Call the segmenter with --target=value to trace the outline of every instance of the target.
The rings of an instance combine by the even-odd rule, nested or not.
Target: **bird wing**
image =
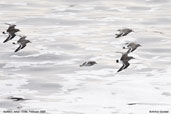
[[[120,34],[114,34],[117,36],[114,38],[118,38],[124,35],[123,34],[123,33],[118,33]]]
[[[122,60],[123,64],[122,67],[116,72],[119,72],[125,69],[130,65],[127,60],[123,61]]]
[[[2,42],[4,43],[10,40],[11,39],[11,35],[10,35]]]
[[[131,52],[135,51],[136,49],[136,47],[132,48]]]
[[[127,52],[128,53],[132,52],[132,48],[129,48]]]
[[[9,40],[11,40],[17,35],[15,34],[10,34],[11,36]]]
[[[87,62],[85,62],[81,65],[80,66],[80,67],[84,66]]]
[[[120,60],[123,61],[127,59],[129,52],[128,51],[124,53],[123,52]]]
[[[9,26],[9,28],[7,30],[8,33],[14,30],[16,28],[13,26]]]
[[[130,33],[128,31],[127,33],[123,33],[122,36],[125,36]]]
[[[124,69],[125,69],[130,65],[128,61],[123,61],[124,67],[125,65]]]
[[[22,47],[22,45],[21,45],[13,52],[18,52]]]
[[[119,72],[123,70],[125,65],[123,63],[122,67],[116,72]]]
[[[27,44],[23,45],[22,45],[21,49],[23,49],[26,45]]]
[[[22,37],[16,42],[20,43],[25,40],[25,39],[26,38]]]

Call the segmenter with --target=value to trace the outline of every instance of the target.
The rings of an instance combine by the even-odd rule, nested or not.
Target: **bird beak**
[[[136,59],[134,57],[131,59]]]

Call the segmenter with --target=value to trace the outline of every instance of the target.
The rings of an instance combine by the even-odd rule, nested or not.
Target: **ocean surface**
[[[14,114],[16,110],[23,114],[36,114],[36,112],[47,114],[150,114],[150,111],[168,111],[167,114],[171,114],[171,0],[0,0],[0,80],[0,114]],[[17,35],[26,35],[28,39],[32,42],[23,49],[16,53],[13,51],[19,46],[11,44],[19,40],[18,36],[6,43],[3,43],[7,36],[1,33],[9,27],[3,23],[8,23],[17,24],[16,28],[21,30]],[[128,42],[135,42],[143,45],[129,55],[136,59],[130,61],[131,66],[117,74],[117,70],[122,66],[122,63],[116,63],[116,60],[121,58],[121,54],[115,52],[124,52],[127,50],[122,48]],[[115,36],[117,29],[130,28],[136,31],[116,40]],[[79,67],[83,62],[91,60],[96,61],[96,65],[89,67]],[[21,97],[29,100],[21,101],[14,101],[9,97]],[[8,113],[4,111],[12,111]]]

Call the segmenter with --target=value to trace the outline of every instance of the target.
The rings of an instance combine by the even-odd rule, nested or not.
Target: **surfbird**
[[[116,52],[118,53],[122,53],[122,55],[120,59],[120,62],[121,60],[123,65],[122,66],[117,72],[119,72],[127,68],[128,68],[129,64],[130,65],[129,61],[132,59],[136,59],[134,57],[130,56],[127,55],[130,53],[126,52],[124,53],[120,52]],[[119,60],[116,60],[116,62],[119,62]]]
[[[123,49],[128,49],[128,53],[135,51],[137,48],[141,46],[142,45],[132,42],[130,43],[125,43],[128,45],[125,47],[123,47]],[[126,48],[126,47],[127,47],[128,48]]]
[[[8,98],[11,99],[15,101],[21,101],[28,100],[30,99],[26,99],[19,97],[12,97],[14,96]]]
[[[92,66],[96,64],[98,64],[94,61],[87,61],[89,62],[85,62],[81,65],[80,66],[80,67],[87,66]]]
[[[32,43],[28,40],[26,40],[26,36],[22,36],[17,42],[18,45],[19,43],[19,47],[13,52],[17,52],[22,49],[28,44],[26,43]],[[14,42],[13,44],[15,44]]]
[[[133,32],[133,30],[128,28],[124,28],[126,29],[121,29],[117,30],[120,32],[118,34],[114,34],[117,36],[114,38],[117,38],[125,36],[132,32]]]
[[[2,42],[4,43],[8,41],[13,39],[16,35],[15,33],[19,32],[21,30],[14,28],[17,26],[14,24],[12,24],[4,23],[10,26],[8,28],[5,33],[4,31],[3,34],[7,34],[8,32],[8,37]]]

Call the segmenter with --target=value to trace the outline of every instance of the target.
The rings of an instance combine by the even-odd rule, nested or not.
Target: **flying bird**
[[[14,28],[17,26],[14,24],[12,24],[4,23],[10,26],[8,28],[5,33],[4,31],[3,34],[7,34],[8,32],[8,37],[5,39],[3,43],[7,42],[8,41],[13,39],[16,35],[15,33],[19,32],[21,30]]]
[[[17,42],[18,45],[19,43],[19,47],[13,52],[17,52],[22,49],[28,44],[26,43],[32,43],[28,40],[26,40],[26,36],[22,36]],[[15,44],[17,43],[12,43]]]
[[[121,60],[123,65],[122,66],[117,72],[119,72],[127,68],[128,68],[129,64],[130,65],[129,61],[132,59],[136,59],[134,57],[130,56],[127,55],[130,53],[127,52],[123,53],[122,52],[118,52],[118,53],[122,53],[122,56],[121,55],[120,62]],[[116,60],[116,62],[119,62],[119,60]]]
[[[141,46],[142,45],[132,42],[130,43],[125,43],[128,45],[125,47],[123,47],[123,49],[128,49],[128,53],[135,51],[137,48]],[[126,47],[127,47],[128,48],[126,48]]]
[[[98,64],[94,61],[87,61],[89,62],[84,62],[84,63],[80,65],[80,67],[87,66],[92,66],[96,64]]]
[[[15,101],[21,101],[28,100],[30,99],[26,99],[19,97],[9,97],[9,99],[11,99]]]
[[[121,33],[115,34],[117,36],[114,38],[117,38],[125,36],[134,31],[132,29],[124,28],[126,29],[121,29],[117,30]]]

